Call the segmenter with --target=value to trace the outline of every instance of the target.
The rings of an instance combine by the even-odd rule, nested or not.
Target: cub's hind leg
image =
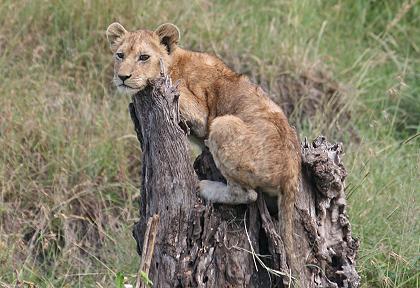
[[[217,166],[223,175],[227,180],[227,185],[221,182],[209,181],[205,180],[200,182],[200,193],[203,198],[216,203],[233,204],[245,204],[253,202],[257,199],[257,194],[254,189],[253,180],[256,176],[254,167],[255,161],[255,151],[250,151],[256,148],[250,142],[254,138],[254,134],[240,118],[234,116],[226,115],[215,119],[211,125],[209,137],[206,142]]]

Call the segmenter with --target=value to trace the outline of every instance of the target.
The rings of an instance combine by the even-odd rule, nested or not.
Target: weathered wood
[[[185,134],[178,124],[179,118],[177,104],[179,95],[168,77],[163,77],[133,97],[133,104],[130,108],[138,134],[142,140],[142,186],[140,220],[133,231],[136,238],[139,251],[143,240],[143,235],[146,229],[146,220],[154,214],[160,214],[160,219],[155,246],[155,252],[150,269],[150,278],[156,287],[177,287],[178,274],[182,254],[186,246],[189,227],[189,216],[198,200],[196,193],[197,182],[192,168],[189,162],[188,145]]]
[[[260,193],[256,204],[235,206],[206,204],[197,196],[197,178],[219,181],[225,180],[217,169],[209,152],[205,149],[194,163],[195,174],[190,163],[186,134],[178,114],[178,93],[167,76],[163,76],[133,98],[130,110],[142,148],[142,182],[140,218],[133,231],[140,254],[147,219],[156,213],[161,215],[149,277],[156,287],[287,287],[290,282],[281,235],[277,234],[276,212],[267,208],[272,200],[266,200]],[[329,144],[322,136],[312,143],[304,142],[302,146],[303,171],[302,184],[295,207],[295,246],[301,268],[300,287],[358,287],[359,280],[354,261],[358,246],[357,240],[353,239],[345,208],[344,181],[346,173],[340,160],[341,146]]]
[[[299,237],[299,259],[307,265],[309,269],[305,269],[305,279],[321,287],[358,287],[360,283],[360,278],[355,268],[355,260],[359,244],[358,240],[353,238],[351,234],[351,227],[346,210],[345,187],[345,179],[347,173],[340,159],[342,148],[341,144],[331,144],[321,135],[315,139],[312,143],[308,143],[306,139],[302,145],[303,183],[296,205],[296,219]]]

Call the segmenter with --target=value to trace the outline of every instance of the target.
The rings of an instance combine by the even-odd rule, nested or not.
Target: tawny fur
[[[260,87],[250,82],[246,76],[240,75],[231,70],[218,58],[209,54],[187,51],[177,46],[180,31],[173,24],[164,24],[155,31],[141,30],[129,33],[119,23],[113,23],[108,28],[107,35],[112,51],[117,55],[124,54],[123,60],[115,56],[114,73],[115,84],[122,90],[131,94],[135,94],[146,86],[149,80],[156,79],[160,74],[159,59],[162,59],[173,81],[180,80],[180,115],[186,120],[194,134],[201,139],[207,139],[206,143],[218,167],[227,180],[228,186],[206,180],[200,183],[202,196],[212,201],[235,204],[255,201],[257,189],[279,198],[279,220],[286,250],[287,259],[292,271],[296,273],[295,255],[293,245],[293,216],[295,197],[299,182],[301,165],[300,147],[295,130],[290,126],[282,110],[270,100]],[[139,55],[151,56],[145,61],[139,61]],[[124,82],[117,75],[129,76]]]

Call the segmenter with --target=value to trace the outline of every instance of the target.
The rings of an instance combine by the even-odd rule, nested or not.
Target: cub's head
[[[178,28],[172,24],[164,24],[158,27],[155,31],[143,30],[132,32],[127,31],[120,23],[113,23],[107,28],[106,35],[110,44],[111,50],[114,54],[114,76],[113,81],[120,91],[133,95],[143,89],[147,84],[149,80],[156,79],[160,74],[160,58],[167,66],[171,61],[171,55],[176,48],[180,35]]]

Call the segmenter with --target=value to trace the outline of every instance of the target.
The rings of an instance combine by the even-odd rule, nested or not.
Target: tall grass
[[[420,28],[416,24],[420,17],[418,1],[308,1],[197,1],[88,1],[3,0],[0,5],[0,192],[0,286],[10,287],[19,282],[35,283],[41,287],[111,287],[118,272],[124,273],[132,283],[138,264],[134,242],[131,237],[131,226],[137,216],[139,149],[127,112],[128,99],[116,94],[111,86],[111,57],[104,35],[106,26],[117,19],[130,29],[141,27],[153,29],[163,22],[175,22],[182,30],[181,42],[184,47],[214,53],[222,57],[239,72],[246,73],[259,82],[273,95],[281,94],[277,82],[281,75],[289,75],[292,80],[310,74],[314,79],[320,70],[341,87],[333,100],[322,102],[309,117],[300,118],[307,94],[293,100],[296,108],[291,117],[303,136],[313,137],[320,133],[344,141],[346,151],[345,162],[349,172],[347,191],[354,234],[362,240],[358,266],[363,278],[363,287],[419,287],[419,273],[419,155],[420,91]],[[351,115],[343,121],[338,115]]]

